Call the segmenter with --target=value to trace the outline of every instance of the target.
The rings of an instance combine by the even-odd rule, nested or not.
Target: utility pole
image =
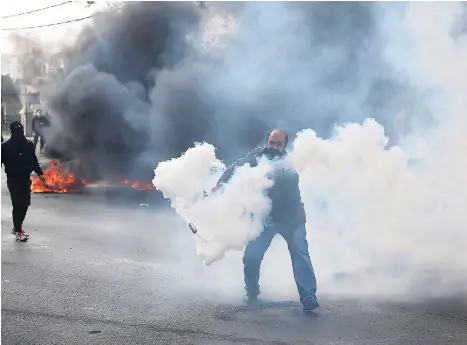
[[[22,88],[22,91],[21,96],[23,96],[23,106],[21,110],[20,111],[21,122],[23,126],[25,131],[25,135],[28,137],[32,137],[32,118],[30,118],[28,108],[29,110],[28,100],[27,95],[28,97],[27,87],[25,84]]]
[[[27,92],[27,86],[24,86],[24,98],[25,112],[26,117],[28,114],[28,107]]]

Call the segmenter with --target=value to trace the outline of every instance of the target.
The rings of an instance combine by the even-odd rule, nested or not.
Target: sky
[[[74,1],[70,3],[45,10],[8,18],[1,18],[2,38],[2,54],[15,54],[13,45],[11,39],[13,33],[25,35],[46,43],[53,47],[59,42],[64,39],[73,39],[73,34],[77,33],[84,25],[89,24],[90,20],[85,20],[72,23],[42,28],[37,28],[24,30],[4,31],[5,29],[25,27],[43,25],[76,19],[88,16],[100,9],[104,8],[108,5],[103,1],[86,8],[86,1]],[[1,17],[7,16],[13,14],[25,12],[65,2],[65,0],[5,0],[1,2],[0,9]]]

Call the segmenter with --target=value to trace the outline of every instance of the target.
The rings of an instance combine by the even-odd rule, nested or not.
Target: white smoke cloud
[[[204,192],[209,191],[215,186],[222,173],[225,169],[225,165],[215,157],[215,149],[212,145],[204,143],[191,148],[181,157],[160,163],[155,170],[154,186],[162,192],[166,198],[170,199],[173,207],[180,216],[188,223],[192,222],[196,227],[201,238],[197,237],[197,253],[206,265],[210,265],[224,257],[228,250],[241,250],[247,242],[255,238],[261,233],[263,220],[270,210],[270,200],[264,195],[264,191],[272,185],[272,181],[266,177],[271,170],[271,165],[267,160],[262,160],[257,167],[244,166],[237,169],[230,182],[223,188],[203,199]]]
[[[308,219],[307,226],[315,262],[319,263],[322,280],[328,281],[341,272],[359,277],[359,285],[342,283],[348,293],[361,293],[368,284],[373,293],[394,294],[406,293],[414,277],[428,268],[437,270],[437,274],[454,277],[452,271],[466,271],[467,234],[464,230],[467,219],[462,209],[467,199],[467,194],[460,190],[449,196],[446,192],[453,193],[458,181],[443,178],[421,167],[420,162],[411,165],[410,154],[397,147],[388,148],[383,128],[373,120],[366,120],[363,125],[353,124],[338,128],[334,137],[326,140],[318,137],[311,129],[300,133],[295,141],[292,156],[293,162],[300,174],[300,185]],[[382,276],[370,272],[378,269]],[[432,286],[425,291],[440,288]],[[375,289],[376,277],[379,288]]]

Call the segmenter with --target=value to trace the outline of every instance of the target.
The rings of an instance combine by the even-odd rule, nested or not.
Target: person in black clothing
[[[10,124],[11,137],[1,144],[1,163],[4,167],[7,178],[7,186],[9,190],[13,208],[12,214],[14,227],[12,232],[16,235],[16,241],[25,241],[29,238],[28,234],[23,231],[22,226],[31,202],[31,181],[30,176],[33,171],[38,175],[42,183],[45,184],[44,176],[34,149],[33,143],[24,136],[24,128],[20,122],[15,121]]]
[[[39,139],[40,141],[40,147],[41,153],[44,148],[46,142],[45,140],[44,133],[44,129],[49,126],[48,125],[49,123],[47,117],[41,114],[36,113],[36,114],[33,118],[32,122],[32,126],[34,139],[34,150],[36,149]]]
[[[269,215],[264,223],[264,228],[259,237],[249,242],[246,246],[243,259],[246,296],[246,303],[255,303],[259,294],[259,285],[260,265],[267,250],[276,234],[280,234],[286,240],[291,257],[294,275],[300,298],[304,311],[311,311],[319,307],[316,295],[317,284],[314,271],[309,254],[305,228],[306,216],[300,193],[298,182],[298,175],[293,169],[282,166],[278,163],[269,177],[274,181],[274,185],[265,192],[272,201],[272,207]],[[282,160],[287,155],[286,148],[288,140],[288,134],[281,130],[274,130],[268,134],[266,147],[253,149],[248,155],[237,161],[226,170],[219,180],[214,190],[221,188],[222,184],[228,182],[235,172],[236,167],[248,164],[253,167],[257,165],[260,158],[265,157],[270,160],[275,161]]]

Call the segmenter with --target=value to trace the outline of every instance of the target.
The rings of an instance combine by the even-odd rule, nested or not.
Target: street
[[[35,194],[24,226],[30,235],[29,243],[16,243],[11,232],[11,204],[2,171],[2,344],[234,344],[325,344],[356,345],[420,344],[424,345],[467,344],[467,314],[420,305],[399,305],[366,300],[337,299],[326,295],[326,291],[319,291],[322,308],[312,315],[302,314],[295,293],[250,311],[242,305],[242,270],[240,252],[213,267],[204,267],[196,257],[194,238],[184,223],[169,210],[140,205],[140,201],[107,200],[103,196]],[[267,255],[263,264],[270,277],[276,275],[278,280],[288,280],[293,287],[292,277],[279,278],[279,273],[268,267]]]

